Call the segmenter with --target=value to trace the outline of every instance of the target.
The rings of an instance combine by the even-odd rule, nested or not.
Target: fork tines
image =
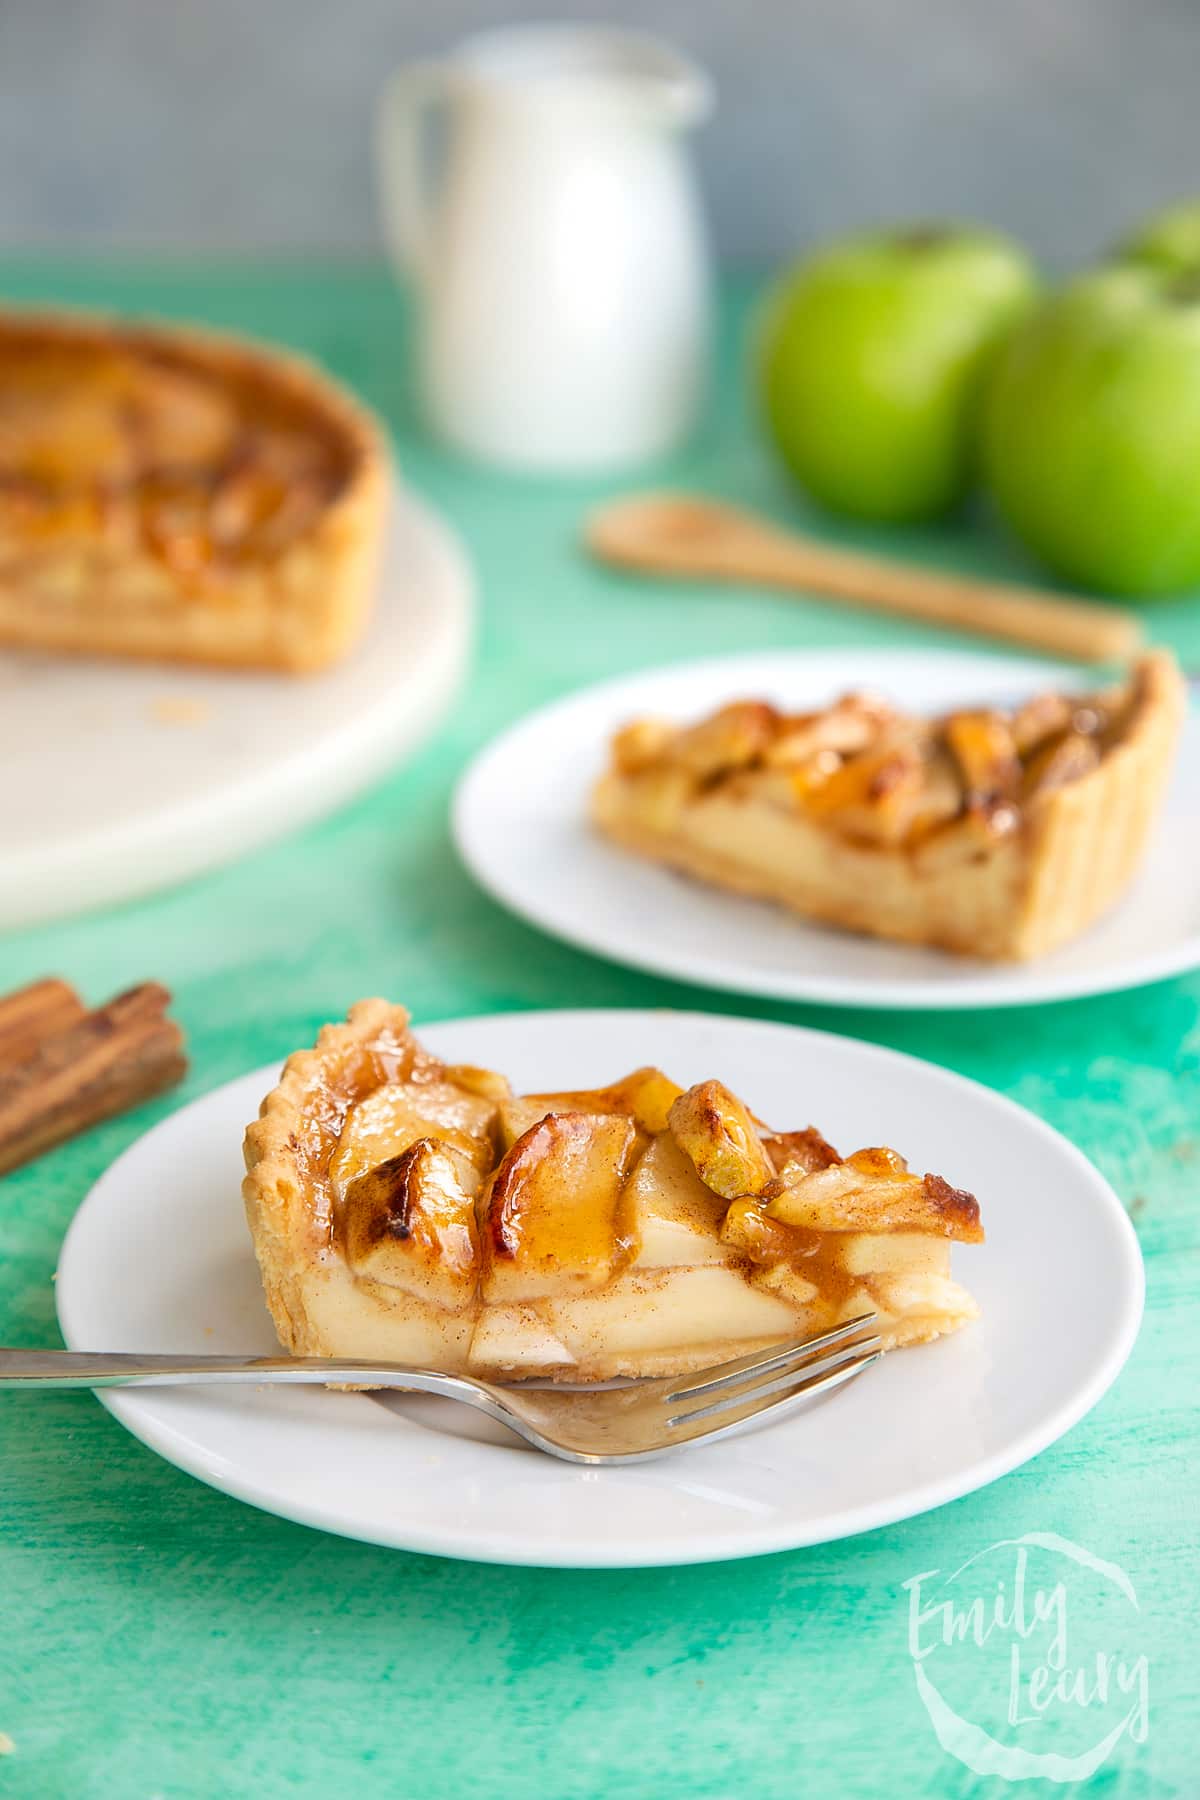
[[[730,1425],[793,1397],[811,1397],[850,1379],[881,1358],[883,1344],[874,1329],[878,1322],[876,1313],[866,1313],[818,1336],[782,1345],[766,1353],[753,1353],[703,1372],[699,1380],[681,1379],[679,1386],[665,1396],[667,1406],[679,1406],[666,1421],[671,1428],[695,1427],[722,1414],[728,1414]]]

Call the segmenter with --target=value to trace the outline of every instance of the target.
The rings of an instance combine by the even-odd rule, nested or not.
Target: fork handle
[[[316,1384],[338,1382],[430,1392],[456,1399],[475,1399],[476,1386],[453,1376],[402,1364],[368,1363],[347,1359],[221,1356],[58,1351],[0,1348],[0,1388],[68,1389],[199,1384]]]

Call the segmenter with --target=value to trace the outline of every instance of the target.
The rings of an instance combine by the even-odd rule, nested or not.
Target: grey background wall
[[[714,71],[720,108],[697,145],[719,248],[732,259],[770,260],[817,233],[881,217],[959,214],[978,216],[1020,232],[1051,262],[1084,258],[1126,220],[1200,184],[1200,7],[1195,0],[689,0],[552,0],[528,13],[632,22],[678,39]],[[0,245],[364,250],[377,243],[368,147],[370,110],[385,73],[403,58],[438,50],[463,33],[527,14],[491,0],[0,0]]]

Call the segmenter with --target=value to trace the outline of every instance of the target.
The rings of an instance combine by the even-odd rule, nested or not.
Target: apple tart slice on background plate
[[[493,1071],[438,1061],[412,1037],[404,1009],[371,999],[320,1033],[315,1049],[293,1055],[246,1136],[245,1203],[270,1309],[283,1345],[296,1355],[377,1358],[499,1379],[554,1378],[576,1382],[668,1374],[713,1365],[774,1341],[810,1334],[874,1310],[885,1348],[920,1342],[952,1332],[976,1314],[975,1302],[950,1276],[951,1244],[983,1241],[977,1201],[937,1175],[914,1175],[895,1150],[871,1147],[842,1159],[814,1128],[774,1133],[721,1081],[709,1078],[685,1089],[651,1066],[603,1088],[520,1097]]]
[[[1113,904],[1132,880],[1162,800],[1184,708],[1184,685],[1171,655],[1157,651],[1142,658],[1122,684],[1082,696],[1046,691],[1013,708],[972,707],[929,720],[868,694],[850,693],[820,710],[788,713],[762,700],[738,699],[685,726],[652,717],[634,720],[615,735],[610,766],[593,791],[594,821],[617,843],[709,882],[781,903],[795,912],[857,931],[986,958],[1026,960],[1074,938]]]
[[[455,801],[455,839],[468,868],[488,891],[525,919],[588,950],[674,978],[775,998],[894,1008],[1023,1004],[1132,987],[1200,965],[1200,724],[1172,658],[1155,651],[1122,682],[1097,691],[1096,677],[1030,660],[964,652],[775,649],[659,668],[580,691],[521,721],[484,750],[463,778]]]
[[[674,1313],[706,1331],[733,1291],[748,1311],[725,1319],[739,1333],[766,1331],[764,1306],[839,1308],[859,1285],[889,1294],[893,1332],[946,1329],[972,1306],[942,1271],[956,1241],[978,1233],[970,1200],[874,1158],[831,1161],[832,1149],[873,1140],[907,1148],[915,1165],[978,1184],[988,1237],[957,1254],[979,1314],[965,1328],[881,1361],[868,1377],[791,1417],[673,1459],[595,1473],[542,1456],[465,1408],[426,1397],[273,1387],[105,1389],[99,1400],[153,1450],[222,1491],[305,1524],[409,1550],[538,1565],[629,1566],[731,1558],[813,1543],[899,1520],[985,1485],[1046,1447],[1084,1415],[1117,1376],[1138,1331],[1144,1282],[1136,1239],[1118,1198],[1077,1149],[1008,1099],[940,1068],[849,1038],[761,1021],[655,1009],[501,1014],[420,1027],[421,1056],[389,1008],[375,1006],[290,1063],[252,1071],[180,1109],[140,1139],[104,1174],[77,1212],[59,1256],[55,1301],[71,1349],[278,1354],[276,1318],[290,1342],[311,1329],[403,1330],[465,1356],[485,1310],[471,1292],[496,1274],[495,1323],[525,1322],[515,1344],[563,1376],[562,1349],[582,1359],[615,1341],[611,1295],[682,1278],[676,1299],[713,1287],[705,1306]],[[517,1204],[538,1194],[548,1155],[563,1155],[592,1198],[564,1270],[545,1251],[563,1238],[552,1213]],[[276,1089],[275,1124],[290,1107],[295,1143],[264,1144],[261,1119],[250,1134],[270,1313],[240,1191],[245,1123]],[[490,1246],[462,1193],[491,1179],[507,1132],[531,1154],[511,1160]],[[527,1112],[485,1068],[505,1069],[517,1094],[554,1092],[557,1116],[606,1120],[604,1131],[546,1128],[544,1099]],[[621,1104],[662,1130],[649,1131],[606,1094],[599,1114],[575,1105],[634,1062],[672,1073],[619,1084]],[[827,1132],[767,1133],[708,1085],[715,1076],[765,1119],[817,1118]],[[636,1160],[608,1219],[603,1148],[630,1141]],[[641,1337],[623,1356],[680,1355],[679,1331],[665,1349],[649,1306],[639,1309]],[[330,1180],[311,1187],[298,1173],[336,1142]],[[390,1147],[419,1129],[446,1147]],[[719,1189],[752,1186],[772,1168],[759,1194],[729,1200]],[[644,1259],[633,1267],[625,1221],[632,1215]],[[677,1188],[654,1166],[665,1159],[684,1172]],[[342,1088],[317,1081],[327,1054]]]

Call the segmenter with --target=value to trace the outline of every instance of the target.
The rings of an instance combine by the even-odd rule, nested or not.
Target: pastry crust
[[[1113,722],[1108,736],[1097,740],[1079,773],[1049,770],[1040,785],[1031,757],[996,775],[1010,787],[973,796],[960,770],[948,798],[934,782],[950,759],[945,736],[904,738],[909,722],[887,712],[867,722],[885,751],[856,745],[841,765],[853,773],[854,757],[871,753],[874,788],[863,805],[821,809],[821,787],[797,793],[798,774],[770,762],[776,745],[796,724],[775,714],[766,728],[771,742],[726,769],[696,775],[680,767],[680,746],[739,707],[685,734],[641,720],[617,738],[612,765],[593,790],[593,822],[620,846],[714,885],[773,901],[803,916],[855,931],[994,960],[1026,960],[1043,954],[1079,934],[1113,905],[1135,874],[1164,791],[1185,702],[1183,681],[1171,655],[1159,650],[1138,662],[1125,688],[1097,698]],[[888,836],[889,777],[905,777],[904,753],[924,759],[915,822],[906,835]],[[1043,754],[1076,736],[1067,726],[1045,735]],[[854,707],[853,696],[823,716],[828,731]],[[988,726],[992,715],[959,715]],[[919,806],[941,806],[941,813],[922,815]]]
[[[916,1177],[892,1151],[862,1151],[843,1161],[815,1130],[771,1134],[717,1081],[683,1091],[657,1070],[644,1069],[607,1089],[518,1099],[497,1074],[440,1063],[412,1038],[405,1010],[374,998],[353,1006],[345,1023],[324,1026],[313,1049],[294,1053],[246,1134],[244,1198],[267,1303],[282,1343],[292,1354],[386,1360],[504,1379],[535,1377],[579,1382],[687,1371],[875,1310],[885,1345],[911,1344],[955,1330],[975,1314],[974,1302],[949,1276],[950,1243],[982,1239],[977,1202],[935,1176]]]
[[[207,330],[69,313],[0,311],[0,644],[65,652],[312,673],[345,655],[362,632],[373,595],[388,498],[389,458],[381,429],[357,400],[305,359]]]

